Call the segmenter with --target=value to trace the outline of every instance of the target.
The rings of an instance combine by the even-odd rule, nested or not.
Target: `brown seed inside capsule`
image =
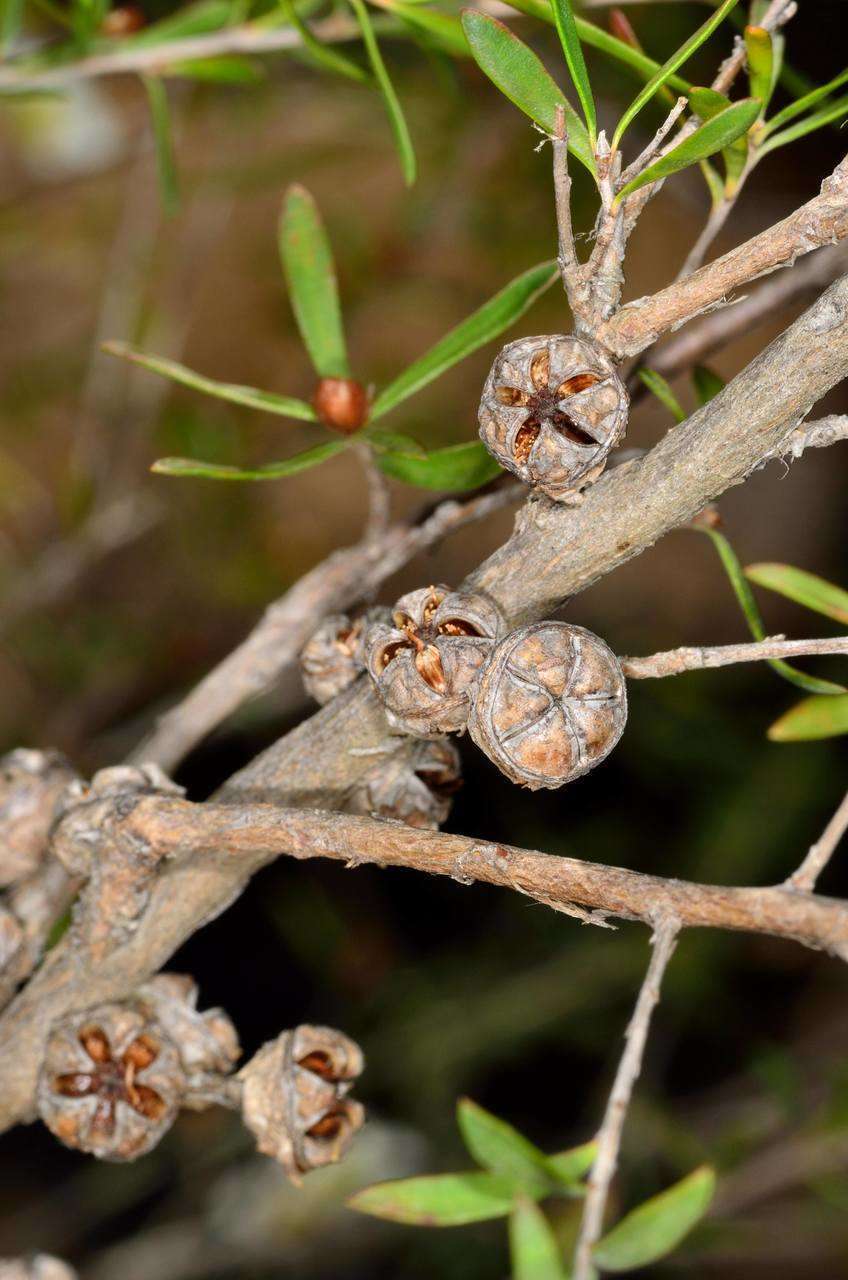
[[[350,435],[357,431],[364,425],[368,415],[368,401],[366,392],[362,384],[353,379],[327,377],[319,382],[313,397],[313,406],[320,420],[327,426],[343,435]]]
[[[558,388],[556,394],[559,399],[572,395],[577,394],[597,384],[600,380],[596,375],[588,372],[584,372],[576,375],[564,381]]]
[[[547,387],[550,373],[550,354],[547,347],[536,352],[531,359],[530,368],[530,375],[532,383],[537,390],[541,390]]]
[[[332,1080],[334,1077],[330,1055],[320,1050],[314,1050],[299,1059],[297,1065],[324,1079]]]
[[[305,1132],[309,1138],[322,1140],[335,1138],[341,1130],[345,1117],[344,1111],[333,1111],[324,1116]]]
[[[533,423],[525,423],[516,434],[513,450],[513,457],[517,463],[523,464],[527,462],[540,430],[540,426]]]
[[[522,406],[527,405],[529,397],[526,393],[517,388],[508,386],[501,386],[496,388],[495,395],[499,403],[509,407]]]
[[[415,665],[417,670],[426,683],[436,692],[441,693],[446,691],[447,685],[438,649],[432,645],[427,645],[415,655]]]

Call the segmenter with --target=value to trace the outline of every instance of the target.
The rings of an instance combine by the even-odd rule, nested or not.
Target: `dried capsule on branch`
[[[130,1161],[152,1149],[174,1122],[185,1087],[184,1072],[176,1046],[142,1006],[131,1003],[108,1004],[68,1017],[55,1025],[48,1038],[38,1084],[37,1100],[40,1117],[57,1138],[67,1145],[107,1160]]]
[[[174,973],[160,973],[137,990],[135,1000],[162,1029],[177,1049],[189,1083],[197,1073],[226,1073],[231,1070],[241,1053],[236,1031],[229,1017],[219,1007],[201,1011],[197,1010],[198,988],[191,976]]]
[[[301,652],[300,661],[303,683],[308,693],[321,705],[343,692],[367,667],[366,636],[368,629],[378,621],[389,620],[389,610],[376,608],[352,620],[347,614],[338,614],[327,617],[316,630]]]
[[[308,1171],[341,1160],[364,1120],[362,1105],[346,1097],[353,1081],[360,1075],[365,1062],[358,1046],[341,1033],[330,1028],[302,1025],[265,1044],[237,1076],[242,1085],[242,1110],[245,1123],[256,1137],[258,1150],[278,1160],[294,1182]]]
[[[460,756],[454,745],[447,738],[411,740],[407,749],[378,764],[361,780],[345,807],[348,812],[396,820],[418,829],[437,830],[449,815],[453,795],[462,785]]]
[[[484,387],[479,412],[480,438],[499,463],[526,483],[537,487],[559,502],[599,475],[611,450],[626,431],[628,395],[607,353],[590,341],[572,336],[555,335],[525,338],[507,345],[496,358]]]
[[[384,702],[390,725],[398,731],[423,736],[463,730],[467,720],[470,695],[480,668],[503,627],[502,617],[491,599],[480,594],[453,592],[446,586],[435,586],[410,592],[399,599],[393,611],[391,624],[378,624],[370,629],[367,637],[368,667]]]
[[[607,645],[591,632],[577,625],[548,621],[516,629],[496,646],[482,671],[469,720],[469,733],[476,744],[511,780],[531,789],[557,788],[587,772],[606,757],[621,737],[627,717],[626,686],[619,662]]]

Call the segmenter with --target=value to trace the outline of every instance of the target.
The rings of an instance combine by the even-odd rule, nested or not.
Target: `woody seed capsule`
[[[503,627],[502,616],[492,600],[481,594],[453,592],[447,586],[433,586],[408,593],[399,599],[392,613],[392,624],[378,624],[370,629],[367,637],[368,669],[385,704],[388,722],[398,731],[423,737],[464,730],[467,719],[470,695],[480,669]]]
[[[480,437],[499,463],[526,483],[538,487],[555,501],[564,501],[600,475],[609,453],[625,433],[628,409],[628,395],[609,356],[596,344],[569,334],[523,338],[504,347],[494,362],[483,391],[479,411]]]
[[[626,724],[627,708],[625,681],[617,658],[603,641],[583,627],[548,621],[516,629],[495,647],[481,673],[468,726],[473,741],[512,781],[531,789],[555,789],[589,771],[609,754],[620,738]]]

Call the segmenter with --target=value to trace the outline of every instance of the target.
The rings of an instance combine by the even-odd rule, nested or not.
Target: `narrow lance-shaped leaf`
[[[809,110],[822,100],[828,97],[837,89],[848,82],[848,68],[827,83],[809,91],[781,110],[767,122],[764,128],[765,135],[771,134]]]
[[[555,131],[557,107],[563,108],[568,136],[568,149],[594,174],[593,153],[585,126],[534,52],[503,24],[478,10],[464,9],[462,16],[462,24],[474,59],[501,92],[550,135]]]
[[[375,460],[378,467],[386,474],[402,482],[419,488],[449,492],[462,492],[475,489],[489,482],[501,474],[501,469],[479,440],[430,451],[423,459],[415,454],[387,451],[378,455]]]
[[[699,116],[702,121],[708,121],[732,105],[730,99],[725,95],[709,87],[693,86],[687,96],[692,110]]]
[[[370,79],[368,72],[356,62],[333,47],[320,42],[300,16],[291,0],[281,0],[281,7],[289,22],[300,35],[304,48],[316,63],[332,73],[339,74],[360,83],[367,83]]]
[[[639,369],[639,378],[648,389],[672,414],[678,423],[683,422],[687,415],[666,379],[658,372],[649,368]]]
[[[579,1146],[547,1157],[547,1165],[558,1184],[572,1194],[585,1194],[585,1188],[581,1181],[591,1168],[597,1157],[598,1146],[596,1141],[590,1141]]]
[[[395,140],[406,185],[412,186],[416,177],[416,158],[408,126],[398,97],[385,65],[370,18],[363,0],[349,0],[360,28],[368,57],[383,100]]]
[[[355,1194],[348,1202],[349,1208],[383,1219],[409,1225],[436,1227],[452,1227],[506,1216],[511,1211],[517,1188],[509,1179],[485,1172],[471,1172],[417,1177],[375,1184]]]
[[[815,696],[802,700],[777,720],[768,730],[768,739],[777,742],[795,742],[820,740],[848,734],[848,694],[837,697]]]
[[[225,401],[277,415],[308,421],[316,421],[316,414],[312,406],[305,401],[264,391],[248,386],[221,382],[201,375],[183,365],[165,358],[148,355],[123,342],[105,342],[102,348],[106,353],[121,357],[177,383]]]
[[[771,134],[760,149],[760,154],[764,155],[780,147],[787,145],[812,132],[841,119],[848,114],[848,95],[826,105],[819,111],[803,119],[778,133]]]
[[[766,630],[755,599],[740,562],[727,538],[717,530],[697,525],[698,530],[708,536],[715,546],[754,639],[760,641],[766,637]],[[783,660],[770,660],[768,665],[787,681],[807,692],[828,695],[837,695],[846,692],[844,686],[809,676]]]
[[[546,262],[531,268],[512,281],[446,335],[380,392],[372,406],[370,418],[373,422],[483,345],[499,335],[524,313],[540,294],[546,290],[559,275],[556,262]]]
[[[336,276],[329,240],[314,199],[304,187],[294,184],[285,195],[279,226],[279,247],[282,264],[297,325],[318,377],[350,377],[350,372],[343,329]]]
[[[571,0],[551,0],[556,25],[567,64],[582,108],[588,131],[590,143],[594,146],[597,130],[597,124],[594,100],[573,10]]]
[[[700,126],[697,130],[666,154],[655,161],[628,183],[615,198],[619,201],[637,189],[684,169],[725,149],[737,139],[746,134],[758,116],[760,103],[753,99],[745,99],[732,105]]]
[[[715,1175],[712,1169],[706,1166],[697,1170],[669,1189],[647,1201],[627,1215],[598,1243],[593,1252],[593,1258],[603,1271],[622,1272],[646,1266],[668,1255],[706,1214],[715,1192]]]
[[[512,1280],[568,1280],[568,1275],[561,1257],[560,1250],[552,1229],[541,1209],[531,1199],[520,1195],[510,1216],[509,1234]]]
[[[774,55],[771,35],[767,30],[759,26],[750,25],[745,28],[744,37],[747,55],[749,87],[751,96],[760,100],[763,111],[767,107],[771,96],[774,79]]]
[[[673,73],[690,58],[720,24],[739,0],[723,0],[723,2],[707,20],[663,65],[636,97],[624,113],[614,133],[612,144],[613,151],[618,147],[625,132],[636,116],[661,86],[665,84]]]
[[[200,0],[200,2],[186,6],[126,37],[121,40],[122,47],[135,49],[152,46],[164,48],[167,42],[192,36],[211,33],[229,25],[231,12],[228,0]]]
[[[545,1154],[508,1123],[466,1098],[459,1102],[457,1112],[459,1126],[465,1146],[476,1162],[493,1173],[508,1177],[527,1190],[543,1192],[552,1188],[552,1179]]]
[[[179,194],[174,157],[169,107],[166,90],[160,78],[149,76],[142,77],[147,95],[150,109],[159,185],[162,202],[166,215],[171,216],[176,212],[179,206]]]
[[[172,476],[199,478],[228,481],[259,481],[274,480],[294,475],[318,465],[329,459],[348,447],[348,442],[341,441],[323,444],[284,460],[267,464],[256,468],[241,468],[224,464],[209,463],[199,460],[174,457],[160,459],[150,468],[154,473]]]
[[[848,591],[820,577],[790,565],[778,563],[758,563],[746,567],[745,572],[747,578],[756,584],[781,595],[805,607],[848,626]]]

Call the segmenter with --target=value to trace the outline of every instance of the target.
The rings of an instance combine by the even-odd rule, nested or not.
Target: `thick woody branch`
[[[808,302],[848,269],[848,252],[843,244],[817,251],[792,269],[764,282],[750,294],[720,310],[711,312],[697,319],[650,354],[649,361],[652,368],[669,379],[690,368],[766,321],[774,319],[781,309],[797,302]],[[645,391],[640,382],[630,390],[633,398]]]
[[[653,1011],[659,1002],[661,982],[676,945],[679,924],[672,916],[658,922],[651,939],[652,951],[651,959],[637,999],[633,1015],[625,1033],[625,1046],[610,1094],[602,1124],[597,1136],[597,1155],[590,1174],[574,1262],[574,1280],[591,1280],[596,1274],[592,1261],[592,1251],[602,1233],[605,1208],[611,1183],[616,1171],[624,1126],[634,1087],[640,1074]]]
[[[848,656],[848,638],[801,640],[787,640],[782,637],[773,637],[760,642],[711,647],[683,647],[641,658],[623,657],[621,661],[624,674],[630,679],[645,679],[666,677],[692,671],[754,661],[787,659],[808,656]]]
[[[597,334],[598,338],[619,358],[638,354],[665,333],[673,330],[707,309],[725,303],[734,290],[748,282],[793,262],[799,257],[824,245],[834,243],[848,235],[848,161],[847,157],[822,185],[821,193],[784,220],[687,277],[650,297],[637,299],[620,309]]]
[[[449,834],[321,810],[285,809],[265,804],[193,804],[169,793],[140,794],[134,802],[101,800],[95,816],[115,847],[133,852],[127,880],[133,884],[139,864],[157,870],[131,928],[123,928],[105,952],[101,933],[90,943],[75,946],[72,935],[55,948],[0,1023],[0,1129],[31,1117],[33,1093],[47,1029],[59,1016],[126,996],[161,967],[195,930],[230,904],[253,873],[283,854],[298,859],[326,857],[354,866],[366,863],[409,868],[453,878],[464,884],[478,881],[512,889],[554,908],[582,907],[598,914],[651,923],[674,916],[684,926],[730,929],[790,939],[848,960],[848,903],[783,888],[734,888],[694,884]],[[75,813],[56,832],[60,850],[74,851],[86,829],[84,814]]]

